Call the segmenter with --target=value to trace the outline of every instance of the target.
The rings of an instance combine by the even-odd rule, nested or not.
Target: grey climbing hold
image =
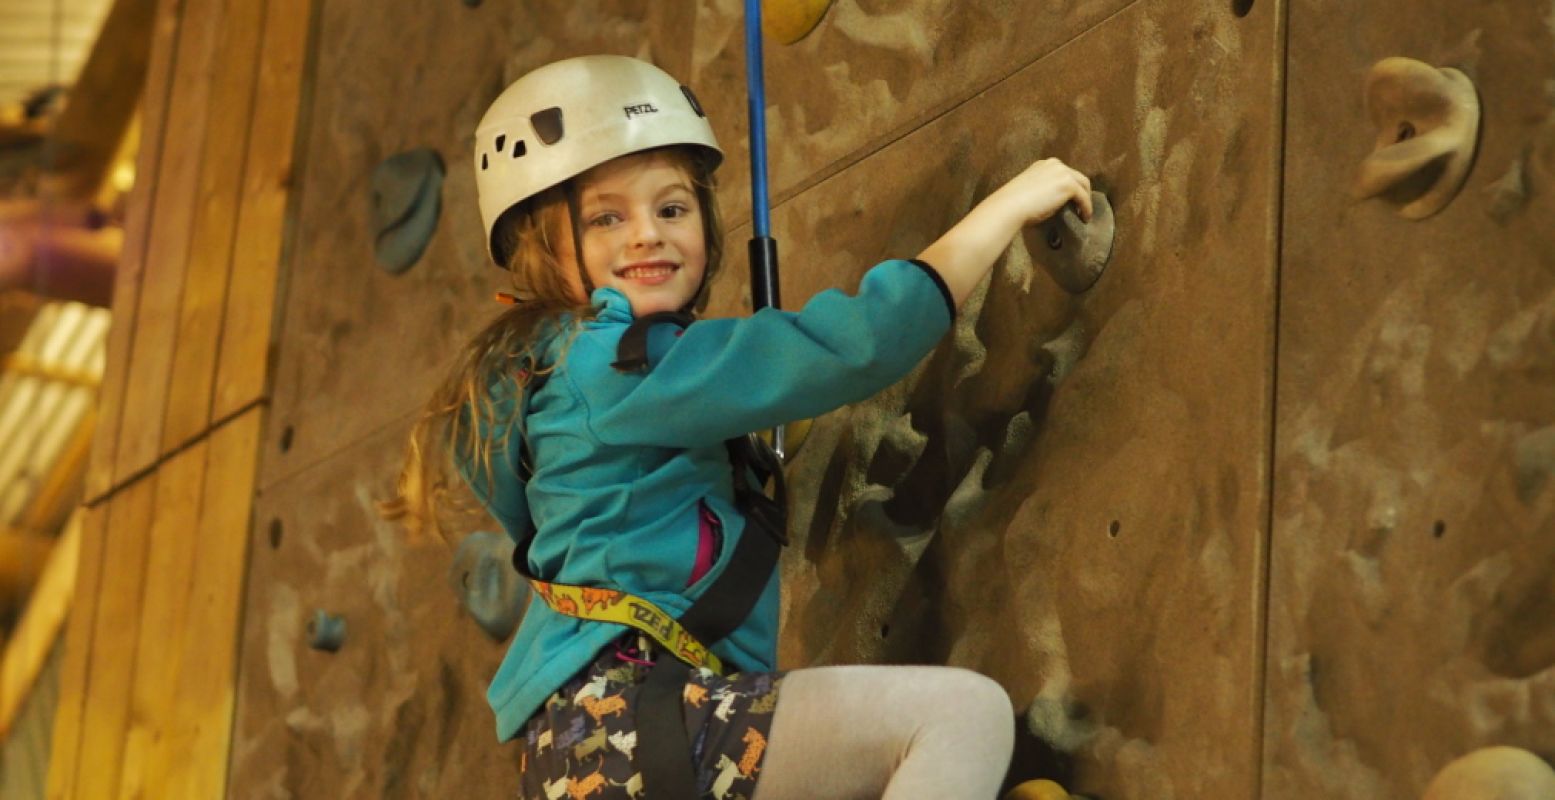
[[[442,181],[446,171],[442,160],[435,150],[420,148],[391,156],[376,167],[371,175],[372,215],[375,258],[383,269],[392,274],[402,274],[419,260],[435,230],[440,211]]]
[[[1110,259],[1115,235],[1115,222],[1112,208],[1105,194],[1099,191],[1092,191],[1093,210],[1091,220],[1087,223],[1071,205],[1037,228],[1025,230],[1027,249],[1061,287],[1073,294],[1083,293],[1097,282]]]
[[[1040,696],[1034,699],[1024,716],[1026,727],[1031,734],[1058,752],[1068,754],[1076,753],[1090,743],[1100,732],[1100,727],[1083,708],[1058,698]]]
[[[470,534],[458,545],[449,574],[449,580],[462,605],[485,633],[497,641],[505,641],[517,627],[528,587],[511,565],[514,548],[512,540],[504,534],[483,531]]]
[[[316,650],[335,652],[343,645],[346,634],[346,622],[342,617],[330,614],[322,610],[316,610],[307,627],[309,646]]]

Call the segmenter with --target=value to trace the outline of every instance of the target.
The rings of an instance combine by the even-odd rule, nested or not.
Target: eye
[[[614,212],[604,212],[590,217],[586,223],[591,227],[602,228],[609,227],[618,223],[621,221],[621,217]]]
[[[660,209],[660,216],[667,219],[677,219],[688,215],[691,210],[686,204],[680,203],[671,203]]]

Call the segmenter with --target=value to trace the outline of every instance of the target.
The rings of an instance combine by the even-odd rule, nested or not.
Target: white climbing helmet
[[[691,90],[657,67],[632,57],[596,55],[565,59],[537,68],[509,85],[491,104],[476,129],[474,163],[479,204],[491,258],[504,267],[508,253],[501,253],[493,237],[498,220],[507,211],[544,190],[557,185],[611,159],[642,150],[673,145],[694,145],[709,149],[714,169],[723,158],[708,120]]]

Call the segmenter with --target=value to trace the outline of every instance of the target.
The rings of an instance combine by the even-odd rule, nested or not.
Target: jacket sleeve
[[[683,331],[668,325],[656,327],[649,335],[650,367],[646,373],[624,374],[609,370],[592,370],[600,384],[591,391],[579,386],[593,434],[605,444],[680,447],[704,446],[794,420],[817,416],[840,406],[869,397],[905,376],[940,340],[953,321],[954,307],[942,280],[932,268],[920,262],[895,260],[878,265],[867,272],[855,296],[831,289],[815,296],[797,313],[767,308],[748,318],[701,320]]]

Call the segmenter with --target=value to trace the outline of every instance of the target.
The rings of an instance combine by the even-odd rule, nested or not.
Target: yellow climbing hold
[[[1046,779],[1023,782],[1012,789],[1004,796],[1003,800],[1067,800],[1071,797],[1063,787],[1057,783]]]
[[[807,438],[813,422],[810,418],[788,423],[784,426],[785,446],[785,459],[790,459],[795,456]],[[758,435],[768,446],[772,446],[772,435],[770,430],[762,430]]]
[[[784,44],[792,44],[802,39],[814,29],[832,4],[833,0],[762,0],[762,26],[766,37]]]

